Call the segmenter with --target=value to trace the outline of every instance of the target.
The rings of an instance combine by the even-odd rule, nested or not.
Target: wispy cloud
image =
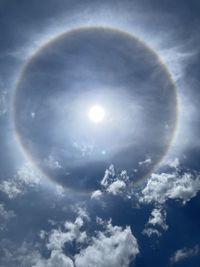
[[[198,255],[200,255],[200,249],[198,245],[197,245],[192,248],[184,248],[176,251],[172,257],[170,259],[171,264],[174,264],[187,259],[190,258],[194,257]]]
[[[14,212],[15,211],[9,210],[8,211],[5,207],[5,205],[1,204],[0,205],[0,222],[1,220],[0,230],[3,230],[1,231],[5,230],[7,225],[10,220],[16,216]]]

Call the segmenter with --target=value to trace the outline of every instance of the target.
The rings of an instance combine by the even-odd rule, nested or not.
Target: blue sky
[[[0,0],[0,28],[1,32],[0,53],[0,239],[0,267],[75,267],[182,266],[198,267],[200,262],[200,217],[199,213],[200,189],[200,143],[199,90],[200,50],[199,45],[200,5],[199,1],[129,0],[86,1],[52,0],[37,1],[11,0]],[[98,123],[91,120],[87,113],[98,103],[104,110],[103,120]]]

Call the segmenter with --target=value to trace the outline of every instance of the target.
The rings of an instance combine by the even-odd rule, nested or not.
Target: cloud
[[[200,249],[198,245],[194,246],[196,247],[190,248],[184,248],[176,251],[172,257],[170,258],[170,262],[173,264],[177,263],[184,260],[195,256],[200,255]]]
[[[62,167],[60,163],[56,160],[52,154],[50,154],[48,158],[45,163],[46,163],[46,164],[49,168],[53,170],[57,169],[61,169]]]
[[[47,240],[46,246],[51,253],[50,257],[47,259],[40,257],[37,263],[32,267],[44,267],[59,266],[57,267],[67,266],[86,267],[84,266],[101,267],[114,267],[129,266],[130,262],[135,259],[135,258],[139,252],[138,244],[136,239],[133,235],[129,226],[124,227],[114,226],[112,225],[111,220],[105,221],[100,218],[97,219],[97,224],[103,229],[100,231],[95,231],[93,235],[90,235],[84,231],[84,222],[81,217],[77,217],[75,221],[73,222],[66,221],[64,225],[64,232],[59,229],[53,229],[49,234],[42,230],[40,234],[42,240]],[[74,255],[67,255],[64,253],[65,243],[72,243],[72,241],[79,244],[79,252]]]
[[[92,192],[91,197],[91,199],[95,199],[98,200],[102,197],[103,193],[106,193],[114,195],[122,195],[127,198],[130,198],[130,194],[129,190],[132,188],[128,186],[130,183],[129,177],[126,170],[123,170],[119,172],[116,172],[113,164],[111,164],[108,169],[105,170],[105,173],[101,181],[101,186],[102,186],[101,190],[97,190]]]
[[[116,180],[116,181],[109,185],[108,189],[107,187],[107,192],[113,194],[113,195],[117,195],[121,193],[123,193],[123,192],[126,187],[126,185],[124,181]]]
[[[28,187],[32,187],[32,188],[39,184],[40,184],[42,178],[42,174],[37,170],[33,167],[31,163],[26,162],[25,164],[18,169],[17,173],[13,178],[6,180],[2,181],[0,184],[0,191],[4,192],[10,199],[16,198],[18,196],[23,195],[26,191]]]
[[[40,252],[40,247],[37,243],[34,245],[31,243],[23,242],[21,246],[17,246],[12,243],[9,241],[4,244],[3,255],[1,252],[1,266],[17,267],[15,266],[26,267],[28,266],[31,267],[74,267],[73,261],[61,251],[57,250],[55,250],[51,251],[50,257],[47,259],[42,257]]]
[[[161,236],[161,232],[156,229],[149,227],[147,228],[145,228],[142,233],[145,235],[148,235],[146,236],[151,237],[153,235],[157,235],[159,238]]]
[[[48,239],[47,248],[50,250],[62,250],[65,244],[74,241],[78,243],[83,243],[87,237],[85,231],[82,232],[81,229],[84,223],[82,218],[81,217],[77,217],[74,223],[72,222],[66,221],[64,226],[65,230],[63,231],[60,229],[53,229],[49,235]]]
[[[181,200],[184,204],[197,195],[197,194],[200,189],[200,174],[194,174],[190,172],[184,172],[182,175],[179,171],[175,171],[171,173],[152,174],[143,190],[139,198],[139,201],[145,203],[158,203],[163,204],[169,199],[177,199]]]
[[[73,210],[76,211],[79,217],[86,220],[86,221],[90,221],[90,217],[86,209],[87,208],[80,207],[78,207]]]
[[[169,161],[168,163],[169,167],[176,169],[180,166],[180,162],[179,158],[175,158],[175,159]]]
[[[39,259],[39,260],[36,265],[31,266],[33,267],[66,267],[74,267],[73,261],[68,257],[60,251],[58,250],[53,250],[49,259]]]
[[[8,181],[2,181],[0,185],[0,191],[4,192],[8,197],[8,198],[12,199],[18,196],[19,195],[23,194],[22,193],[20,186],[16,182],[15,180],[10,180]]]
[[[64,197],[65,195],[65,190],[63,186],[61,185],[56,185],[56,191],[58,196],[60,197]]]
[[[95,190],[97,191],[93,191],[91,195],[91,199],[95,199],[99,200],[101,198],[102,194],[103,193],[99,190]]]
[[[151,213],[150,217],[146,225],[145,224],[145,229],[143,230],[143,234],[147,235],[149,237],[154,234],[158,236],[161,236],[161,232],[157,229],[155,229],[155,227],[159,227],[161,229],[166,231],[168,229],[168,225],[166,223],[166,211],[164,211],[158,208],[155,208]]]
[[[2,256],[2,260],[3,266],[8,266],[12,267],[17,266],[28,267],[26,266],[39,267],[81,267],[85,266],[100,267],[115,267],[128,266],[136,257],[139,253],[139,249],[137,241],[132,232],[130,226],[123,227],[119,226],[113,226],[111,220],[105,221],[98,217],[96,223],[98,226],[98,231],[94,229],[93,233],[88,234],[85,230],[85,223],[89,221],[90,217],[84,209],[80,208],[75,212],[81,214],[73,221],[67,221],[58,227],[56,229],[56,224],[53,224],[53,229],[49,232],[42,230],[40,231],[39,236],[42,240],[41,244],[37,242],[35,244],[26,242],[22,242],[22,246],[18,247],[9,240],[5,244],[1,242],[4,248]],[[0,211],[9,219],[13,216],[13,212],[5,212],[4,206],[0,206]],[[75,246],[78,250],[72,252],[66,251],[66,244],[73,247]],[[45,254],[49,257],[43,257],[42,251],[45,251],[45,246],[49,252]]]
[[[11,241],[6,239],[2,239],[4,240],[1,240],[1,247],[4,249],[1,249],[1,257],[0,261],[1,267],[5,266],[14,267],[18,266],[22,267],[33,266],[38,262],[41,257],[39,252],[35,249],[37,245],[33,246],[32,243],[23,242],[20,246],[15,244]]]
[[[111,164],[108,169],[106,169],[103,179],[102,178],[101,184],[102,186],[107,187],[112,180],[113,180],[115,176],[115,171],[114,166],[115,165]]]
[[[147,158],[147,159],[141,162],[139,162],[139,166],[147,165],[145,166],[147,166],[151,164],[152,162],[151,158]]]
[[[115,195],[119,195],[127,199],[138,198],[140,203],[144,203],[148,204],[153,203],[157,205],[163,204],[169,199],[180,200],[184,204],[189,201],[199,193],[200,189],[200,173],[199,173],[181,168],[180,162],[178,158],[176,158],[167,162],[162,167],[168,168],[168,172],[158,173],[154,173],[148,178],[146,183],[141,187],[141,192],[136,192],[133,185],[131,180],[126,170],[119,172],[115,171],[114,165],[110,165],[110,167],[106,170],[101,182],[102,189],[94,191],[91,195],[91,199],[99,200],[104,193]],[[140,163],[140,165],[146,164],[146,161]],[[150,159],[147,159],[148,164],[150,163]]]
[[[1,116],[7,113],[8,109],[7,104],[7,92],[5,91],[3,91],[0,96],[0,116]]]
[[[2,204],[0,204],[0,222],[1,220],[0,230],[5,230],[9,220],[10,220],[14,217],[16,216],[14,212],[15,211],[10,210],[6,210],[5,206]]]
[[[158,225],[159,226],[164,230],[167,230],[168,229],[168,225],[167,227],[165,220],[166,220],[166,212],[161,210],[162,209],[157,209],[155,208],[152,212],[148,222],[148,224],[150,224],[154,226]]]
[[[42,176],[41,172],[34,167],[31,163],[27,162],[18,170],[17,175],[18,180],[25,184],[26,185],[33,186],[39,184],[42,178]]]
[[[173,79],[176,81],[178,81],[183,78],[184,72],[185,72],[185,68],[187,65],[188,59],[190,59],[196,55],[197,53],[197,51],[186,51],[186,49],[185,45],[182,44],[177,46],[172,47],[168,47],[164,49],[160,49],[159,54],[163,62],[165,62],[168,67],[173,75]]]
[[[135,259],[135,258],[139,252],[138,244],[136,238],[132,234],[130,227],[126,227],[124,230],[122,227],[114,226],[109,222],[107,228],[105,232],[98,232],[96,237],[93,237],[90,245],[86,248],[80,251],[79,255],[75,255],[75,265],[78,267],[92,266],[95,267],[118,267],[125,266],[123,267],[129,266],[130,262]]]

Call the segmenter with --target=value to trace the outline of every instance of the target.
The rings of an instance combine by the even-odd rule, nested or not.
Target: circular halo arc
[[[35,58],[39,55],[50,45],[58,41],[74,32],[78,32],[82,30],[92,29],[93,30],[97,29],[108,30],[116,32],[122,35],[132,39],[136,41],[146,48],[149,52],[153,54],[158,62],[166,72],[170,81],[173,86],[174,91],[175,95],[176,109],[176,115],[174,128],[169,139],[169,141],[165,151],[158,161],[154,165],[150,170],[149,173],[132,184],[138,184],[138,182],[142,181],[149,176],[152,172],[163,160],[166,156],[173,141],[177,131],[179,113],[178,104],[178,97],[176,85],[172,77],[172,76],[167,67],[162,61],[158,54],[142,40],[128,32],[124,31],[120,29],[104,26],[84,26],[77,28],[71,29],[68,31],[62,33],[55,37],[51,39],[35,51],[32,56],[28,59],[21,69],[17,78],[14,91],[12,102],[11,118],[13,126],[15,138],[25,157],[29,161],[46,177],[52,181],[53,183],[58,184],[58,182],[49,176],[40,169],[34,161],[29,152],[27,151],[19,132],[17,128],[16,121],[15,102],[16,98],[20,85],[21,81],[22,81],[25,74],[27,68]],[[82,191],[78,193],[88,194],[88,192],[82,192]]]

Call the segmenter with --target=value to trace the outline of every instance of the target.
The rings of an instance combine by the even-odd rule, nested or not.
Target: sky
[[[34,1],[16,0],[0,0],[0,151],[0,267],[132,267],[155,266],[200,267],[200,217],[199,213],[200,189],[200,116],[199,112],[200,94],[199,90],[200,52],[199,44],[200,4],[198,0],[158,0],[109,0],[103,1],[52,0]]]

